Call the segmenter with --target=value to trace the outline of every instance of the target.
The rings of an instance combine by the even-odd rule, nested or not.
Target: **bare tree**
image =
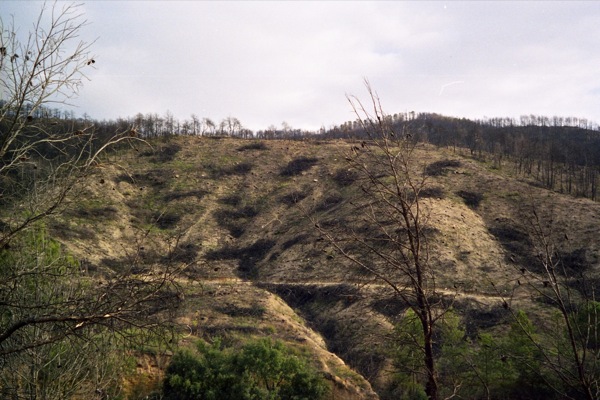
[[[591,400],[600,397],[600,303],[596,301],[595,285],[588,278],[583,270],[583,266],[570,265],[565,259],[563,246],[559,246],[552,215],[552,210],[543,210],[536,206],[531,206],[526,217],[534,252],[538,259],[537,267],[521,269],[518,284],[523,284],[557,311],[553,324],[543,335],[534,335],[526,326],[521,326],[522,330],[541,355],[545,366],[559,385],[546,378],[546,383],[563,398],[583,398]],[[562,233],[560,242],[566,245],[570,239],[568,233]],[[521,324],[516,311],[510,309],[516,323]]]
[[[81,88],[85,69],[95,62],[89,53],[89,44],[76,40],[85,23],[77,7],[70,4],[59,10],[56,4],[49,12],[44,5],[31,33],[22,41],[17,35],[18,29],[11,24],[7,25],[2,22],[0,62],[0,174],[2,181],[2,197],[18,196],[24,193],[31,194],[31,182],[35,180],[33,198],[45,192],[44,200],[28,206],[26,217],[4,220],[0,240],[0,247],[5,246],[13,235],[26,228],[29,224],[47,216],[56,210],[81,174],[92,166],[99,153],[93,154],[92,126],[85,126],[79,129],[65,131],[53,129],[58,123],[45,118],[37,118],[37,111],[54,103],[65,103]],[[52,16],[49,28],[43,25],[48,11]],[[57,179],[64,180],[60,185],[53,184]],[[12,218],[23,214],[18,212],[12,212]],[[45,183],[50,183],[54,190],[50,190]]]
[[[49,395],[51,369],[62,364],[61,358],[71,355],[71,366],[79,365],[72,374],[59,373],[61,383],[75,386],[88,377],[80,373],[90,369],[81,355],[68,350],[78,348],[82,351],[105,351],[102,346],[95,348],[91,344],[115,338],[112,343],[142,339],[147,334],[167,329],[165,313],[180,302],[180,291],[174,279],[181,265],[173,263],[145,274],[135,273],[136,259],[124,264],[121,272],[106,271],[103,277],[88,275],[82,265],[67,254],[49,237],[44,223],[50,216],[59,214],[80,195],[86,181],[103,161],[102,156],[109,147],[139,139],[133,127],[104,140],[96,137],[93,124],[87,122],[67,124],[45,113],[52,104],[68,105],[71,98],[77,94],[86,78],[85,71],[96,63],[90,52],[90,44],[79,40],[79,35],[86,23],[78,5],[58,3],[44,5],[28,37],[20,37],[16,26],[1,21],[0,46],[0,380],[0,397],[20,398],[27,392],[27,398],[66,398],[68,393],[57,391]]]
[[[436,286],[435,273],[430,264],[427,241],[427,211],[420,194],[425,185],[425,178],[414,158],[415,143],[405,125],[402,132],[395,132],[390,120],[384,112],[377,95],[366,81],[370,101],[369,108],[354,96],[348,98],[361,127],[368,134],[368,139],[352,147],[345,158],[349,167],[358,177],[355,184],[360,185],[360,197],[351,200],[354,207],[353,220],[337,226],[331,221],[315,221],[316,228],[338,251],[369,278],[383,283],[411,310],[418,321],[419,329],[412,341],[418,348],[422,365],[414,371],[420,381],[425,383],[425,391],[430,399],[438,399],[438,369],[434,347],[434,335],[448,308]]]
[[[238,136],[243,128],[242,124],[236,117],[229,116],[221,121],[219,125],[220,134],[229,136],[233,137]]]
[[[192,130],[191,134],[196,135],[201,134],[200,128],[201,124],[201,120],[199,118],[196,114],[192,113],[191,116],[191,130]]]
[[[201,127],[202,126],[201,134],[204,136],[205,135],[214,135],[216,130],[216,126],[214,122],[209,118],[206,117],[202,119]]]

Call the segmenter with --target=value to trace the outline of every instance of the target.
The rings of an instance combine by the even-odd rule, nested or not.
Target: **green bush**
[[[198,355],[187,352],[176,353],[167,369],[163,387],[164,400],[176,399],[180,400],[215,399],[223,400],[264,399],[273,400],[284,399],[297,400],[322,398],[328,389],[325,381],[309,365],[280,342],[264,339],[248,343],[239,351],[223,347],[219,341],[212,345],[201,342],[198,346]]]

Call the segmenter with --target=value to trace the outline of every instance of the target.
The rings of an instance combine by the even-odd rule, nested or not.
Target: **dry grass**
[[[114,164],[103,166],[89,181],[86,197],[95,208],[86,209],[84,201],[75,211],[78,219],[95,233],[93,239],[71,236],[63,242],[79,258],[98,267],[105,260],[125,260],[141,252],[157,255],[149,267],[159,270],[167,254],[180,254],[171,261],[181,263],[187,300],[181,316],[182,329],[192,328],[187,341],[209,335],[229,336],[234,340],[250,336],[273,336],[306,349],[331,377],[334,386],[349,398],[369,398],[368,384],[358,378],[348,379],[334,375],[346,367],[335,351],[357,370],[369,375],[369,380],[378,387],[384,386],[388,361],[383,357],[372,365],[365,364],[377,342],[384,346],[384,336],[403,307],[393,307],[385,287],[377,284],[353,286],[351,294],[331,289],[364,280],[321,239],[304,212],[314,209],[319,217],[341,227],[352,217],[352,208],[346,200],[358,192],[355,173],[348,172],[343,155],[352,145],[341,141],[315,142],[271,141],[266,144],[226,138],[217,140],[179,136],[163,146],[159,152],[140,156],[124,155]],[[553,193],[516,180],[502,170],[491,169],[488,165],[453,152],[420,145],[415,155],[414,172],[427,174],[427,185],[423,198],[432,234],[429,250],[432,265],[436,267],[440,292],[456,301],[456,306],[470,321],[471,332],[490,328],[490,321],[502,322],[501,297],[512,297],[514,306],[531,305],[531,292],[525,287],[515,288],[520,266],[533,261],[531,243],[526,241],[528,205],[535,205],[546,222],[552,219],[553,234],[565,255],[597,278],[600,268],[600,204]],[[293,309],[282,300],[287,299],[293,306],[292,294],[309,292],[315,295]],[[142,210],[150,216],[175,216],[159,226],[136,216]]]

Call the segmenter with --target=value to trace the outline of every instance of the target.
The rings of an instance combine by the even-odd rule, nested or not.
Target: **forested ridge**
[[[411,140],[433,144],[438,147],[468,150],[469,154],[480,159],[491,159],[497,168],[507,167],[517,174],[534,179],[541,186],[563,193],[598,200],[598,186],[600,182],[600,129],[597,123],[574,117],[551,117],[531,115],[524,115],[519,118],[494,118],[475,120],[445,116],[433,113],[387,114],[393,128],[400,132],[410,131]],[[252,138],[272,140],[281,139],[295,140],[340,138],[349,139],[362,139],[367,136],[356,120],[313,131],[297,129],[284,122],[278,127],[274,125],[256,132],[244,127],[239,119],[229,116],[217,122],[209,117],[200,118],[194,114],[188,119],[181,121],[177,119],[168,111],[162,116],[156,113],[138,114],[133,117],[99,121],[87,116],[76,118],[72,112],[64,112],[57,108],[51,109],[39,107],[32,112],[25,106],[20,117],[44,121],[50,127],[46,130],[49,134],[67,129],[78,131],[93,129],[98,144],[116,132],[128,132],[133,136],[145,138],[167,137],[174,135],[193,136]]]

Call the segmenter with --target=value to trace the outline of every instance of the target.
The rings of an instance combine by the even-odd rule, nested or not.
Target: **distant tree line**
[[[451,148],[455,151],[467,151],[472,156],[482,160],[490,160],[497,169],[507,165],[518,174],[531,177],[544,187],[561,192],[597,200],[600,169],[600,130],[598,125],[586,119],[573,117],[550,117],[531,115],[523,115],[519,119],[509,118],[496,118],[477,120],[448,117],[432,113],[408,113],[385,116],[397,132],[411,131],[411,140],[418,142],[426,142],[441,147]],[[366,133],[356,121],[348,121],[327,131],[323,136],[331,138],[367,138]]]
[[[496,129],[508,134],[503,138],[516,137],[520,127],[524,145],[534,140],[536,132],[546,144],[559,134],[560,125],[556,130],[530,125],[516,126],[499,120],[492,122],[457,120],[426,115],[390,116],[384,112],[376,92],[365,80],[369,100],[362,102],[357,96],[349,96],[348,100],[357,118],[358,126],[352,122],[344,125],[347,137],[361,137],[360,144],[352,147],[343,154],[349,172],[360,189],[347,193],[345,200],[350,208],[341,223],[315,207],[307,213],[320,236],[368,282],[379,281],[402,306],[391,311],[397,317],[391,348],[381,353],[392,357],[395,368],[387,389],[379,393],[381,398],[398,399],[553,399],[594,400],[600,398],[600,349],[598,345],[600,305],[595,294],[597,281],[573,261],[564,248],[569,236],[560,237],[554,234],[553,211],[531,203],[519,211],[522,221],[514,223],[523,232],[533,257],[527,262],[514,267],[514,275],[510,274],[511,267],[506,265],[506,281],[489,282],[501,301],[484,319],[511,322],[500,329],[472,329],[469,324],[473,317],[454,308],[459,294],[440,287],[441,264],[432,262],[431,253],[438,251],[428,245],[438,229],[429,224],[440,210],[427,206],[428,171],[415,151],[425,140],[441,145],[461,128],[476,135],[473,139],[477,147],[467,147],[465,138],[445,143],[488,163],[490,157],[499,154],[514,157],[510,152],[503,153],[494,148],[499,143]],[[513,301],[516,287],[526,287],[535,307]],[[455,122],[455,126],[437,137],[427,135],[442,127],[440,121]],[[540,169],[546,168],[546,153],[538,152]],[[536,323],[530,320],[527,314],[536,316]],[[542,304],[548,306],[542,311],[538,306]],[[590,135],[598,132],[589,128]]]
[[[398,132],[410,130],[412,140],[465,152],[481,160],[490,160],[496,168],[511,167],[517,174],[534,178],[541,186],[564,193],[598,200],[598,190],[600,170],[600,128],[598,124],[583,118],[569,117],[524,115],[519,118],[489,118],[478,120],[449,117],[433,113],[422,113],[408,112],[385,116]],[[20,111],[33,119],[47,119],[51,133],[69,129],[82,130],[92,128],[99,143],[108,138],[116,132],[130,131],[132,135],[147,138],[167,137],[173,135],[185,135],[274,140],[278,139],[301,140],[310,138],[331,139],[366,139],[367,135],[357,121],[348,121],[338,125],[313,131],[294,128],[284,121],[280,126],[271,125],[265,129],[256,131],[246,128],[238,118],[229,116],[219,121],[191,114],[189,119],[179,120],[169,110],[163,115],[156,113],[139,113],[132,117],[98,121],[85,114],[77,119],[72,111],[63,111],[57,108],[38,107],[30,111],[26,106]]]

